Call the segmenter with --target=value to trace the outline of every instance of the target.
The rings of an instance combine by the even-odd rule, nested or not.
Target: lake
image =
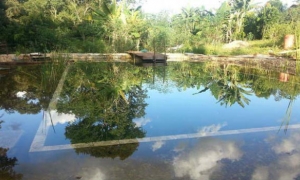
[[[12,67],[0,67],[0,166],[0,179],[57,180],[83,179],[88,180],[138,180],[143,179],[160,180],[164,179],[181,180],[228,180],[232,179],[255,180],[279,180],[300,179],[300,102],[298,97],[300,93],[300,76],[291,74],[285,71],[277,72],[240,66],[220,64],[211,61],[206,63],[170,62],[167,66],[145,67],[136,66],[129,63],[104,62],[90,63],[85,62],[68,64],[62,63]]]

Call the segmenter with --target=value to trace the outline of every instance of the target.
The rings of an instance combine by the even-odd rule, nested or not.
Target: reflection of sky
[[[4,121],[5,122],[1,124],[2,128],[1,127],[0,131],[5,134],[4,136],[0,136],[0,140],[2,138],[7,138],[9,135],[10,141],[12,141],[7,144],[0,144],[4,147],[10,147],[10,149],[16,149],[8,152],[10,153],[8,154],[20,155],[22,156],[18,156],[18,160],[22,160],[27,158],[26,154],[29,150],[31,143],[40,124],[43,118],[43,114],[42,113],[31,115],[33,114],[30,114],[8,113],[2,110],[0,110],[0,115],[4,114],[2,115],[4,116],[0,119]]]
[[[25,98],[27,93],[26,91],[19,91],[21,92],[17,92],[16,95],[18,98]]]
[[[155,142],[152,146],[152,151],[155,151],[161,148],[162,148],[165,143],[164,141],[159,141]]]
[[[52,110],[48,111],[45,111],[44,114],[44,119],[47,127],[44,128],[49,128],[49,129],[45,143],[45,145],[56,145],[69,144],[70,142],[70,140],[65,138],[65,134],[64,136],[65,130],[65,126],[69,123],[71,123],[75,121],[76,120],[76,116],[73,114],[58,113],[56,110]]]
[[[140,118],[138,119],[134,119],[133,121],[136,125],[136,127],[142,127],[146,125],[152,121],[148,118]]]
[[[215,133],[219,131],[219,130],[227,125],[228,124],[224,123],[222,124],[216,124],[209,126],[202,127],[202,128],[198,130],[198,133],[202,135],[205,135],[209,133]]]
[[[283,139],[279,142],[274,142],[272,146],[273,151],[275,152],[278,157],[273,163],[267,166],[259,166],[256,168],[252,177],[252,180],[290,180],[295,179],[300,177],[300,133],[295,131],[291,131],[293,132],[287,137]]]
[[[208,90],[202,94],[192,95],[200,90],[194,89],[188,89],[185,91],[179,92],[176,88],[172,88],[170,93],[163,94],[155,90],[148,90],[148,99],[146,99],[147,106],[146,109],[146,116],[152,120],[143,128],[147,131],[147,136],[158,136],[179,134],[192,133],[196,133],[203,127],[226,122],[227,126],[223,127],[222,130],[229,130],[275,126],[280,126],[282,118],[285,116],[289,101],[284,99],[276,102],[272,96],[268,99],[255,97],[255,95],[247,96],[251,101],[249,105],[246,105],[244,109],[236,103],[230,107],[221,106]],[[300,123],[300,111],[293,111],[292,114],[290,124]],[[300,103],[296,101],[293,109],[299,108]]]
[[[16,95],[18,98],[25,99],[26,97],[27,92],[25,91],[20,91],[16,93]],[[28,103],[37,104],[39,101],[39,99],[31,99],[26,103],[30,104]]]
[[[1,120],[5,121],[0,125],[2,126],[1,130],[10,131],[18,131],[16,130],[29,131],[35,133],[36,130],[43,117],[42,113],[32,115],[30,114],[9,113],[8,113],[2,110],[0,110],[0,115],[3,115],[1,119],[0,120]]]
[[[193,147],[182,152],[174,158],[173,163],[176,178],[177,177],[185,177],[187,176],[194,180],[199,180],[197,179],[205,180],[209,180],[211,175],[215,170],[219,168],[221,164],[219,161],[223,159],[238,160],[242,156],[242,152],[241,152],[236,144],[232,141],[223,141],[216,139],[209,138],[205,138],[200,141]]]
[[[58,124],[63,124],[71,122],[73,122],[76,118],[74,114],[71,114],[59,113],[55,110],[49,110],[51,111],[46,111],[44,112],[44,116],[47,126],[52,126],[52,125],[54,126]]]

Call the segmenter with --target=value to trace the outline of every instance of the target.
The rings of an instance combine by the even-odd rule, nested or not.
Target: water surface
[[[152,67],[140,67],[125,63],[100,63],[48,64],[33,66],[12,67],[1,74],[0,107],[1,122],[0,137],[0,151],[1,158],[0,179],[144,179],[189,179],[193,180],[204,179],[220,180],[239,179],[259,180],[300,179],[300,113],[299,109],[300,77],[286,72],[272,72],[261,69],[253,69],[230,65],[223,65],[210,62],[206,63],[170,63],[166,66]]]

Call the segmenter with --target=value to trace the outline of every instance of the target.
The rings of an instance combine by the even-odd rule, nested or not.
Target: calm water
[[[139,67],[125,63],[81,63],[65,65],[54,65],[48,64],[37,66],[11,67],[10,69],[0,68],[0,117],[1,122],[0,137],[0,179],[57,180],[83,179],[88,180],[139,180],[143,179],[160,180],[166,179],[183,180],[234,180],[238,179],[249,180],[287,180],[300,179],[300,102],[298,97],[300,93],[300,76],[290,75],[283,73],[219,64],[211,63],[170,63],[165,67]]]

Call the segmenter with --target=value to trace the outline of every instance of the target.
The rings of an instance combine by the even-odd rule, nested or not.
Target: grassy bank
[[[283,43],[279,42],[276,42],[276,43],[272,40],[257,40],[255,41],[247,41],[247,46],[243,46],[234,48],[228,48],[224,47],[227,45],[223,44],[204,44],[197,47],[192,48],[184,50],[182,51],[189,51],[195,53],[203,54],[208,55],[216,55],[227,56],[246,55],[250,55],[261,54],[268,55],[272,54],[277,55],[285,55],[288,57],[295,57],[296,53],[292,53],[280,54],[280,52],[286,51],[283,49],[283,45],[278,45]]]

